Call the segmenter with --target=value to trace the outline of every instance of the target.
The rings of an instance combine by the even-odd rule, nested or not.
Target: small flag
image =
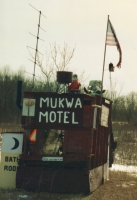
[[[106,45],[113,46],[117,46],[117,48],[119,52],[119,61],[117,65],[118,69],[119,68],[121,67],[122,57],[122,53],[120,45],[118,40],[114,29],[109,19],[108,20],[107,34],[106,39]]]

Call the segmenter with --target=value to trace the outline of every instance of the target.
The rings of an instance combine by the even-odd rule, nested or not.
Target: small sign
[[[42,161],[63,161],[63,157],[42,157]]]
[[[18,154],[22,153],[23,136],[23,134],[19,133],[21,134],[11,133],[3,133],[2,136],[2,147],[1,152],[14,153],[20,153]]]
[[[0,173],[0,188],[9,189],[15,189],[16,187],[16,174],[19,158],[19,154],[23,153],[22,152],[23,136],[23,132],[15,133],[11,132],[5,132],[7,133],[2,133],[2,141],[1,156]]]
[[[22,112],[22,116],[34,116],[35,114],[35,101],[37,100],[33,99],[24,98],[23,101],[23,107]]]
[[[105,107],[107,106],[102,105],[102,109],[101,118],[101,126],[109,127],[108,126],[108,120],[109,112],[109,108]]]

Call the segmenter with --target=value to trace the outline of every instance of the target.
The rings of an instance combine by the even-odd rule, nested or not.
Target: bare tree
[[[117,84],[119,84],[115,81],[114,83],[111,83],[111,87],[110,90],[106,91],[103,96],[110,99],[110,101],[111,99],[113,103],[112,106],[112,119],[115,121],[120,120],[119,117],[119,113],[120,115],[119,111],[119,107],[121,107],[121,103],[123,98],[121,98],[121,93],[123,85],[122,87],[122,84],[119,90],[117,90]]]
[[[137,124],[137,118],[136,120],[137,112],[137,94],[135,92],[131,92],[130,94],[126,96],[126,113],[127,121],[129,122],[133,122],[131,123]]]
[[[42,61],[37,55],[37,60],[36,64],[39,66],[41,71],[44,76],[46,86],[46,90],[50,91],[54,91],[57,92],[60,90],[61,86],[60,84],[56,82],[56,72],[59,71],[67,71],[69,67],[70,62],[72,59],[74,55],[75,49],[75,47],[71,48],[65,43],[64,43],[63,47],[61,47],[55,43],[51,44],[50,43],[49,49],[46,50],[46,64],[44,67]],[[33,58],[34,60],[34,57]]]

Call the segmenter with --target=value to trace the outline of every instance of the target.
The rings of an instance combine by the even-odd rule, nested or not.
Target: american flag
[[[106,45],[113,46],[117,46],[117,48],[119,52],[119,61],[117,65],[118,69],[119,68],[121,67],[122,57],[122,53],[120,45],[118,40],[114,29],[109,19],[108,20],[107,34],[106,37]]]

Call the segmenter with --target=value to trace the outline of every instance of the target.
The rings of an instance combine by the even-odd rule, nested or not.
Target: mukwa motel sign
[[[50,125],[56,126],[57,125],[69,126],[71,125],[76,126],[80,126],[82,122],[83,98],[82,96],[78,95],[68,95],[64,94],[56,95],[58,94],[50,95],[45,94],[41,95],[37,93],[36,93],[34,98],[29,98],[31,99],[25,98],[23,100],[23,107],[22,116],[29,116],[33,118],[32,121],[31,119],[33,125],[33,122],[37,127],[41,126]]]

